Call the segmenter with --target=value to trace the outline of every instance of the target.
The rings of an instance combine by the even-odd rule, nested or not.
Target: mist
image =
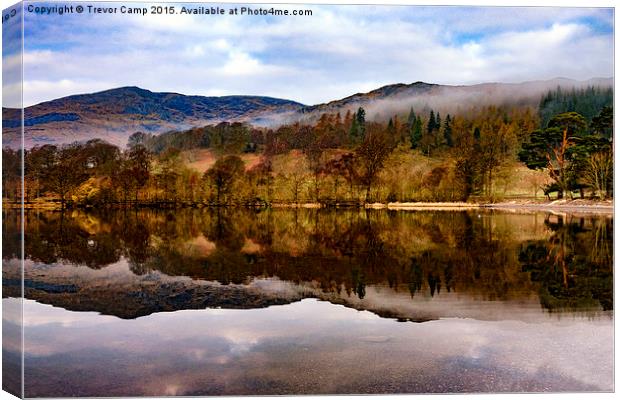
[[[469,86],[453,86],[431,85],[430,89],[421,91],[415,84],[407,85],[397,89],[396,93],[381,97],[381,92],[384,88],[364,94],[357,94],[344,99],[311,107],[311,112],[279,114],[270,116],[269,120],[274,123],[269,126],[274,127],[279,124],[299,121],[305,123],[313,123],[324,113],[335,113],[340,112],[343,116],[347,111],[354,112],[361,106],[366,110],[366,119],[371,121],[382,122],[396,115],[406,115],[412,107],[416,114],[426,113],[433,110],[442,114],[458,115],[481,107],[492,106],[530,107],[536,110],[543,95],[559,87],[563,89],[581,89],[591,86],[605,88],[613,87],[613,78],[595,78],[583,81],[558,78],[553,80],[543,81],[536,81],[513,84],[509,83],[487,83]]]

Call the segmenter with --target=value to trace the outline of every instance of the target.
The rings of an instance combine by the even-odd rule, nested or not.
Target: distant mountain
[[[274,126],[295,121],[312,122],[326,112],[343,114],[363,106],[368,119],[386,119],[395,114],[404,114],[412,107],[418,112],[426,112],[431,108],[442,113],[456,113],[469,110],[474,106],[497,105],[509,105],[537,107],[543,94],[558,87],[567,89],[591,86],[613,87],[613,78],[599,78],[582,81],[560,78],[550,80],[519,83],[488,83],[466,86],[455,86],[432,84],[421,82],[388,85],[366,93],[360,93],[341,99],[322,104],[308,106],[289,100],[257,96],[228,96],[216,97],[190,96],[174,93],[156,93],[136,87],[124,87],[91,94],[76,95],[38,104],[25,109],[25,142],[27,147],[48,143],[65,143],[100,138],[124,147],[129,136],[137,130],[156,134],[172,130],[179,130],[226,121],[239,121],[261,126]],[[3,144],[14,147],[19,143],[20,111],[13,109],[3,109]]]
[[[26,147],[48,143],[63,143],[86,140],[97,137],[119,145],[124,145],[131,134],[137,131],[160,133],[175,129],[184,129],[226,120],[252,121],[255,116],[266,116],[272,113],[282,113],[296,110],[304,106],[293,101],[259,96],[228,96],[216,97],[190,96],[174,93],[156,93],[136,87],[123,87],[91,94],[74,95],[38,104],[25,109],[24,122]],[[15,145],[19,142],[20,110],[3,108],[3,144]]]
[[[613,87],[613,78],[596,78],[584,81],[579,81],[563,78],[557,78],[552,80],[517,83],[490,83],[456,86],[432,84],[421,82],[417,82],[410,84],[396,84],[384,86],[367,93],[359,93],[337,101],[301,108],[302,120],[315,120],[322,114],[326,112],[339,112],[343,115],[347,111],[354,111],[361,106],[365,109],[367,119],[378,119],[385,120],[396,114],[406,114],[412,107],[417,112],[428,112],[431,108],[442,113],[456,113],[469,110],[475,106],[498,105],[509,105],[537,107],[543,95],[549,91],[560,87],[565,89],[582,88],[590,86],[603,87]]]
[[[305,113],[311,113],[317,111],[321,113],[345,110],[351,107],[357,108],[362,105],[368,104],[372,102],[392,98],[396,99],[404,97],[432,95],[435,90],[446,86],[421,82],[416,82],[411,84],[393,84],[384,86],[366,93],[358,93],[339,100],[332,101],[327,103],[306,107],[301,110]]]

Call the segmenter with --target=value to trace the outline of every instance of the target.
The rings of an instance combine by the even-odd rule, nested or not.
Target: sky
[[[137,86],[150,90],[209,96],[232,95],[261,95],[290,99],[306,104],[315,104],[341,98],[388,84],[420,81],[443,84],[472,84],[486,82],[518,82],[566,77],[579,80],[613,76],[613,10],[603,8],[509,7],[330,6],[273,5],[282,10],[311,9],[313,16],[178,15],[183,4],[176,4],[176,15],[81,14],[45,15],[24,11],[24,106],[73,94],[93,92],[123,86]],[[5,70],[19,67],[17,50],[5,45],[3,56]],[[19,85],[4,84],[5,104],[17,101]],[[96,3],[102,7],[119,7],[127,3]],[[63,5],[59,3],[36,3],[40,6]],[[130,3],[134,7],[148,6],[140,3]],[[228,9],[239,5],[220,4]],[[271,8],[255,4],[251,8]]]

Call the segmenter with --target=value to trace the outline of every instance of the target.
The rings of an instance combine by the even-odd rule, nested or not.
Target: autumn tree
[[[128,138],[127,147],[130,149],[138,145],[145,146],[146,148],[147,142],[152,136],[153,135],[142,132],[135,132]]]
[[[328,201],[337,201],[338,197],[338,191],[341,181],[340,177],[337,173],[333,173],[334,171],[334,164],[336,161],[335,159],[331,159],[326,162],[325,167],[325,171],[326,175],[330,177],[331,182],[328,181],[328,183],[331,183],[332,189],[331,196],[327,196]]]
[[[136,185],[138,189],[143,187],[149,179],[151,166],[151,154],[144,146],[135,146],[129,150],[128,157],[130,169],[136,180]]]
[[[340,156],[335,164],[335,171],[332,173],[336,173],[344,179],[348,186],[348,193],[350,199],[353,193],[353,189],[355,182],[358,178],[358,173],[356,168],[355,155],[354,153],[345,153]]]
[[[120,167],[118,171],[113,175],[113,184],[116,189],[120,189],[122,197],[122,201],[127,202],[129,198],[131,191],[134,186],[134,178],[131,172],[126,156],[122,156],[120,163]]]
[[[613,176],[613,157],[610,151],[601,151],[589,155],[585,163],[585,167],[582,173],[584,183],[590,187],[598,198],[602,199],[606,198],[610,191],[610,187],[613,183],[613,179],[610,178]]]
[[[177,190],[182,176],[182,164],[181,151],[174,147],[170,147],[156,158],[153,170],[153,181],[155,185],[156,200],[171,201],[177,202],[179,194]],[[131,172],[131,161],[127,153],[127,170]],[[129,181],[133,184],[136,182],[133,179]]]
[[[53,153],[53,159],[51,167],[45,177],[46,183],[50,188],[54,192],[60,196],[61,207],[65,208],[68,199],[68,195],[83,182],[88,176],[86,169],[86,165],[87,161],[82,150],[82,146],[76,143],[69,145],[65,145]]]
[[[613,108],[604,106],[599,115],[593,118],[591,126],[591,132],[578,141],[576,154],[577,164],[577,168],[580,172],[578,179],[584,184],[591,189],[596,196],[602,199],[611,195],[613,184],[613,151],[612,144],[613,122]]]
[[[286,181],[294,203],[299,203],[299,196],[302,190],[308,171],[308,166],[305,157],[294,156],[292,161],[286,166],[285,170],[281,174],[282,178]]]
[[[479,141],[479,150],[476,155],[485,192],[486,197],[491,200],[495,197],[494,188],[495,178],[499,171],[506,166],[508,160],[511,160],[514,156],[512,152],[514,148],[516,139],[514,129],[512,125],[495,120],[483,124],[480,131],[481,135]]]
[[[273,161],[271,156],[267,155],[261,159],[259,163],[252,167],[250,171],[251,176],[256,177],[256,181],[258,185],[262,185],[266,187],[266,202],[269,203],[273,200],[272,191],[274,178],[274,174]]]
[[[204,179],[211,183],[216,188],[216,204],[221,205],[222,204],[221,200],[222,196],[228,196],[230,193],[236,180],[242,176],[244,172],[244,163],[239,156],[229,155],[219,159],[216,162],[210,169],[205,172]]]
[[[279,128],[275,131],[271,129],[268,130],[265,135],[265,148],[264,153],[269,156],[286,153],[290,149],[285,137],[288,132],[289,127],[284,126]]]
[[[120,148],[101,139],[91,139],[85,143],[83,151],[84,155],[86,158],[86,166],[90,175],[99,176],[108,176],[113,173],[118,164],[120,153]],[[134,148],[138,148],[139,146],[135,144]]]
[[[142,145],[136,144],[122,154],[117,164],[118,170],[112,175],[117,186],[120,187],[123,193],[123,200],[127,201],[129,195],[133,190],[135,202],[137,202],[140,189],[144,187],[150,178],[151,172],[151,153]],[[171,186],[167,184],[166,189],[170,192]],[[168,151],[168,157],[173,157],[169,155],[175,151]]]
[[[14,150],[10,148],[2,148],[2,190],[3,196],[14,201],[18,201],[20,197],[22,167],[22,155],[20,150]]]
[[[320,180],[321,176],[324,172],[325,155],[325,151],[328,147],[328,142],[329,136],[322,130],[318,129],[314,129],[314,134],[303,148],[304,155],[306,156],[310,170],[313,174],[314,192],[315,201],[320,201]]]
[[[382,169],[386,160],[392,152],[395,146],[394,141],[379,124],[368,124],[365,138],[355,152],[361,166],[360,183],[365,187],[365,201],[367,204],[370,200],[371,191],[373,184],[375,184],[379,173]]]
[[[209,130],[210,146],[219,154],[240,154],[246,147],[250,140],[250,129],[245,125],[238,122],[231,123],[227,122],[222,122]]]

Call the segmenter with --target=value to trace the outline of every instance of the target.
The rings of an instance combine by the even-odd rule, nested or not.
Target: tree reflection
[[[68,213],[61,212],[57,213],[40,213],[34,218],[26,217],[25,240],[24,244],[26,257],[36,261],[48,264],[59,262],[81,265],[85,265],[91,268],[98,268],[117,261],[121,254],[121,240],[119,235],[104,226],[99,226],[100,221],[89,217],[78,218]]]
[[[340,293],[344,289],[347,295],[365,299],[370,295],[369,286],[384,286],[416,296],[435,297],[457,292],[489,300],[510,300],[538,294],[544,307],[550,309],[612,307],[613,257],[612,246],[613,220],[604,217],[572,218],[549,216],[542,223],[534,215],[518,216],[505,214],[457,212],[388,212],[380,210],[343,210],[306,209],[261,211],[219,208],[199,210],[109,210],[96,213],[75,212],[26,212],[26,256],[31,260],[47,264],[59,263],[101,268],[125,259],[134,273],[139,276],[156,271],[172,276],[183,276],[229,284],[244,284],[256,277],[275,277],[295,283],[311,283],[326,292]],[[19,227],[12,211],[4,211],[5,220],[3,249],[5,258],[16,258],[19,253]]]
[[[543,306],[548,309],[579,309],[596,308],[600,305],[605,310],[613,310],[613,264],[611,248],[613,231],[613,220],[605,218],[577,218],[558,216],[548,216],[543,223],[553,232],[548,240],[528,241],[522,245],[519,257],[523,270],[529,272],[532,281],[540,283],[540,299]]]

